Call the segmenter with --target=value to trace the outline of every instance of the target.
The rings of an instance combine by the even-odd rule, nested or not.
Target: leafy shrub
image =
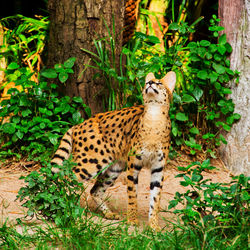
[[[0,19],[0,23],[4,28],[4,43],[0,47],[0,58],[4,57],[8,64],[15,62],[22,67],[27,67],[31,70],[40,70],[42,62],[41,57],[42,52],[44,51],[45,43],[47,37],[49,21],[48,22],[48,17],[39,17],[33,18],[27,17],[20,15],[11,16]]]
[[[67,225],[71,220],[76,219],[83,213],[83,209],[79,206],[80,196],[83,190],[82,183],[79,183],[72,170],[74,163],[66,160],[62,166],[55,166],[61,170],[59,173],[52,174],[51,170],[52,166],[48,164],[40,169],[39,172],[34,171],[25,177],[21,177],[20,179],[24,179],[27,185],[19,190],[17,197],[23,203],[22,206],[28,208],[27,216],[31,217],[35,216],[39,219],[41,215],[47,219],[55,221],[56,224],[63,227]]]
[[[238,76],[238,72],[230,70],[230,62],[227,58],[232,50],[231,46],[227,43],[225,34],[219,36],[218,32],[224,29],[218,25],[219,20],[214,15],[209,28],[211,32],[211,41],[205,40],[194,42],[188,42],[189,35],[195,31],[195,26],[196,22],[190,25],[185,22],[173,22],[169,25],[166,40],[165,52],[160,51],[156,46],[160,43],[159,39],[155,36],[151,36],[138,32],[135,33],[135,39],[127,47],[123,47],[120,57],[120,65],[118,70],[115,63],[117,60],[109,55],[114,55],[115,40],[111,35],[106,39],[95,40],[94,43],[97,50],[97,54],[84,50],[91,54],[96,65],[100,72],[96,77],[105,77],[108,91],[108,109],[120,108],[142,103],[141,90],[144,84],[144,80],[147,73],[152,72],[159,78],[164,76],[168,71],[172,70],[177,73],[177,83],[176,90],[173,96],[173,102],[170,111],[170,116],[172,123],[172,142],[175,149],[182,145],[189,149],[189,153],[194,155],[198,152],[207,152],[211,157],[216,157],[214,149],[226,141],[221,132],[224,130],[228,132],[231,128],[232,124],[240,118],[240,114],[234,113],[234,104],[231,99],[226,98],[231,91],[228,85],[229,81]],[[175,37],[177,38],[171,47],[166,46],[168,37]],[[126,60],[125,68],[122,67],[124,60],[124,56]],[[214,38],[219,37],[218,42],[213,42]]]
[[[70,58],[62,65],[57,64],[54,69],[46,69],[41,72],[40,82],[38,83],[31,80],[33,74],[28,68],[24,68],[13,62],[7,67],[7,75],[9,80],[22,87],[22,92],[15,88],[9,89],[7,93],[11,95],[11,99],[2,100],[0,114],[1,119],[0,130],[1,140],[3,144],[0,153],[1,158],[14,154],[19,158],[22,156],[28,156],[28,159],[40,160],[48,158],[58,143],[58,141],[68,128],[83,121],[81,117],[80,110],[85,109],[86,113],[90,116],[90,110],[83,102],[80,97],[75,97],[71,98],[67,96],[60,97],[56,89],[58,86],[52,83],[48,84],[43,77],[54,78],[58,77],[61,82],[65,82],[68,78],[68,74],[73,72],[72,68],[74,64],[75,58]]]
[[[181,209],[175,209],[174,213],[182,215],[180,216],[185,225],[187,225],[200,232],[208,230],[212,227],[215,231],[221,235],[229,236],[232,238],[240,235],[240,239],[243,243],[247,234],[249,222],[249,204],[250,200],[249,189],[250,187],[249,182],[250,178],[243,175],[234,177],[230,183],[214,183],[209,179],[204,179],[203,174],[202,176],[203,171],[214,169],[215,167],[211,166],[209,160],[206,160],[202,163],[198,162],[194,162],[186,167],[179,167],[178,170],[185,172],[175,176],[184,179],[179,183],[189,189],[184,193],[176,192],[174,200],[170,201],[169,209],[176,207],[179,204],[185,207]]]

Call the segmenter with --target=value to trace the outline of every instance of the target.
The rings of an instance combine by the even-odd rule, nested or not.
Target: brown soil
[[[0,227],[8,218],[8,222],[15,225],[16,218],[21,218],[25,215],[25,210],[19,201],[16,201],[16,196],[20,188],[24,185],[24,181],[19,179],[20,176],[29,174],[27,173],[29,172],[21,168],[10,168],[0,168]],[[165,179],[161,199],[161,205],[162,211],[160,214],[160,224],[162,227],[166,224],[165,220],[172,220],[175,216],[170,211],[169,213],[167,208],[170,200],[172,200],[177,191],[181,193],[185,191],[185,188],[179,184],[180,178],[174,178],[179,172],[176,167],[180,165],[184,166],[188,165],[188,161],[171,161],[164,173]],[[122,214],[125,219],[126,215],[127,200],[126,189],[126,175],[124,172],[118,179],[113,187],[109,188],[106,195],[109,197],[109,205],[112,210]],[[139,178],[138,195],[138,211],[140,224],[146,224],[149,204],[149,197],[150,191],[149,187],[150,179],[150,169],[143,169],[140,174]],[[226,182],[230,181],[230,172],[225,169],[219,160],[211,162],[218,169],[216,170],[205,172],[204,177],[210,179],[214,182]],[[86,194],[82,199],[81,203],[84,204],[85,197],[88,197],[88,193],[93,183],[88,183]],[[91,199],[88,199],[88,205],[92,210],[95,206]]]

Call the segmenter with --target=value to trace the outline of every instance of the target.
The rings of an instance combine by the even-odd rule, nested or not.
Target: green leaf
[[[30,114],[32,114],[32,111],[29,109],[25,109],[27,110],[23,110],[21,113],[23,117],[26,117]]]
[[[180,26],[179,25],[178,23],[174,22],[170,24],[168,28],[170,30],[178,30]]]
[[[16,129],[16,125],[13,123],[6,123],[2,125],[3,132],[9,134],[14,134],[16,130],[15,127]]]
[[[61,83],[62,83],[66,82],[68,78],[68,74],[64,72],[60,72],[58,77]]]
[[[197,101],[199,101],[203,94],[203,90],[201,89],[197,86],[198,87],[194,87],[196,88],[192,91],[192,93]]]
[[[225,45],[227,41],[226,36],[226,34],[224,34],[220,36],[218,42],[220,43],[218,44]]]
[[[218,74],[217,73],[213,71],[214,72],[210,72],[208,78],[209,76],[209,78],[211,82],[212,83],[216,82],[216,81],[218,78]]]
[[[77,97],[73,97],[72,100],[77,103],[83,103],[83,99],[79,96],[75,96]]]
[[[17,63],[13,62],[9,64],[7,68],[9,70],[13,70],[19,68],[19,65]]]
[[[198,54],[192,53],[190,55],[190,60],[196,62],[202,60],[196,55]]]
[[[221,133],[219,136],[219,137],[221,141],[225,144],[227,144],[227,142],[225,138]]]
[[[76,58],[74,57],[72,57],[70,58],[64,62],[64,66],[67,68],[72,68],[73,67],[76,60]]]
[[[61,64],[55,64],[54,68],[57,70],[64,70],[64,66]]]
[[[193,96],[186,94],[185,93],[182,97],[182,102],[190,103],[191,102],[195,102],[195,98]]]
[[[221,86],[219,82],[215,82],[214,85],[217,90],[220,90],[221,88]]]
[[[228,133],[231,129],[232,128],[228,125],[224,123],[222,125],[223,129],[227,131]]]
[[[228,43],[227,43],[224,45],[228,53],[231,53],[232,52],[232,48],[230,44]]]
[[[172,127],[172,132],[174,136],[176,136],[178,132],[178,131],[177,127]]]
[[[208,52],[206,53],[206,57],[209,61],[212,57],[212,54]]]
[[[195,42],[190,42],[187,46],[187,47],[192,48],[197,48],[197,43]]]
[[[24,135],[24,133],[19,130],[16,132],[17,137],[20,139],[22,139]]]
[[[72,116],[73,120],[75,123],[79,123],[80,119],[81,119],[81,115],[79,111],[77,112],[75,112]]]
[[[241,115],[237,113],[234,113],[233,115],[234,119],[238,120],[239,119],[241,118]]]
[[[159,44],[160,42],[159,38],[155,36],[148,36],[147,39],[148,42],[155,44]]]
[[[180,112],[176,114],[176,119],[180,121],[187,121],[188,119],[188,117],[183,113]]]
[[[216,71],[218,74],[222,74],[225,73],[225,67],[220,64],[213,63],[213,67]]]
[[[195,134],[199,134],[199,129],[195,127],[191,128],[190,131],[189,129],[190,133]]]
[[[58,142],[58,136],[55,134],[50,133],[48,137],[49,137],[49,141],[54,145],[56,145]]]
[[[206,80],[208,78],[208,74],[206,70],[202,70],[198,72],[197,77],[203,80]]]
[[[225,94],[232,94],[232,93],[231,89],[227,88],[222,87],[224,88],[222,88],[222,93]]]
[[[224,45],[219,45],[217,51],[218,49],[218,52],[222,55],[224,55],[226,53],[226,49]]]
[[[201,40],[200,43],[201,46],[206,47],[210,45],[211,43],[209,41],[205,40]]]
[[[41,124],[40,122],[40,128],[43,129],[47,126],[46,125],[43,121]]]
[[[44,69],[41,73],[41,75],[47,78],[57,78],[57,74],[55,70],[56,69]]]

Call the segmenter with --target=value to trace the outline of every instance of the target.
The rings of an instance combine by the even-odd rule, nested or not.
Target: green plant
[[[242,175],[233,178],[230,183],[214,183],[209,179],[204,179],[203,175],[203,171],[214,169],[216,167],[211,166],[209,159],[202,163],[198,162],[194,162],[186,167],[179,167],[178,169],[184,172],[176,176],[184,179],[180,182],[181,185],[189,188],[185,193],[176,192],[174,200],[170,201],[169,209],[176,207],[178,204],[182,204],[183,208],[174,210],[174,213],[180,214],[184,225],[188,225],[198,232],[207,232],[213,227],[217,234],[219,230],[222,231],[222,235],[233,237],[237,237],[239,241],[244,242],[247,234],[249,223],[249,204],[250,200],[249,189],[249,177]]]
[[[76,165],[69,160],[64,162],[63,166],[53,166],[59,168],[61,172],[53,174],[51,170],[51,164],[48,164],[40,169],[39,172],[35,171],[24,177],[19,178],[25,180],[26,186],[21,188],[18,193],[17,198],[23,203],[22,206],[28,208],[27,215],[29,217],[35,216],[39,219],[41,215],[47,219],[52,220],[58,225],[62,227],[66,226],[74,220],[83,215],[84,209],[81,208],[79,204],[80,200],[80,196],[83,191],[83,185],[77,181],[77,179],[72,170],[72,166]]]
[[[70,58],[63,64],[59,64],[55,65],[54,69],[45,69],[41,72],[41,76],[38,83],[31,80],[33,73],[27,68],[20,67],[17,63],[13,62],[8,65],[6,74],[9,81],[15,82],[16,86],[20,85],[24,90],[20,91],[15,88],[9,89],[7,93],[11,95],[10,99],[2,100],[0,114],[1,119],[0,130],[2,145],[0,153],[1,158],[7,157],[13,155],[19,158],[22,156],[28,157],[28,159],[39,160],[47,159],[58,144],[58,141],[70,126],[77,124],[83,121],[81,117],[80,110],[84,109],[86,113],[90,116],[90,109],[85,105],[80,97],[75,97],[71,98],[67,96],[60,97],[56,89],[59,87],[54,83],[48,84],[43,77],[50,78],[54,78],[58,77],[61,82],[65,82],[68,78],[68,74],[73,72],[72,68],[74,64],[75,58]]]
[[[173,96],[173,102],[170,109],[170,116],[172,123],[172,141],[174,149],[185,146],[192,155],[199,153],[205,153],[215,158],[216,154],[215,148],[227,142],[221,132],[224,130],[228,132],[234,122],[240,119],[240,115],[234,112],[234,103],[227,97],[231,92],[228,85],[229,81],[238,77],[239,72],[230,70],[230,63],[227,57],[232,51],[231,46],[227,43],[225,34],[220,36],[217,44],[218,31],[222,31],[223,27],[218,26],[219,19],[214,15],[209,30],[212,32],[210,40],[203,40],[195,42],[187,42],[191,33],[195,32],[195,26],[201,19],[201,18],[190,25],[182,20],[179,13],[177,20],[169,25],[165,38],[165,52],[159,50],[156,45],[160,45],[160,40],[154,36],[149,36],[140,32],[136,32],[134,40],[123,48],[120,57],[120,62],[119,71],[116,67],[115,50],[115,40],[110,33],[108,38],[93,41],[96,47],[97,53],[84,50],[90,54],[96,65],[92,66],[99,70],[98,76],[105,77],[108,91],[108,109],[114,109],[143,103],[141,92],[146,74],[152,71],[159,78],[171,70],[177,72],[177,83],[176,90]],[[168,39],[172,37],[176,37],[175,42],[169,47]],[[126,66],[121,65],[126,58]],[[119,84],[112,84],[115,82]]]
[[[7,60],[7,64],[14,62],[18,63],[19,65],[28,67],[32,70],[40,70],[41,64],[41,53],[43,52],[45,45],[45,41],[47,37],[48,27],[49,24],[48,17],[39,17],[33,18],[27,17],[20,15],[5,17],[0,20],[0,24],[4,27],[4,38],[3,45],[0,46],[0,58],[3,57]]]

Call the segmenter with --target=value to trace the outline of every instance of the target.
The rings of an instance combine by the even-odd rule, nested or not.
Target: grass
[[[248,249],[248,239],[247,230],[240,230],[240,226],[237,229],[239,233],[236,237],[230,238],[230,233],[226,236],[223,228],[209,227],[197,228],[185,225],[181,225],[180,223],[169,225],[165,228],[171,228],[173,229],[156,233],[148,228],[140,229],[138,228],[132,229],[124,222],[120,222],[104,223],[102,219],[93,221],[93,217],[88,216],[84,213],[82,217],[76,220],[71,220],[67,227],[58,227],[45,221],[42,225],[35,225],[31,226],[19,221],[19,226],[7,226],[6,222],[0,229],[0,249],[22,249],[26,248],[43,249],[51,249],[55,248],[64,249]]]

